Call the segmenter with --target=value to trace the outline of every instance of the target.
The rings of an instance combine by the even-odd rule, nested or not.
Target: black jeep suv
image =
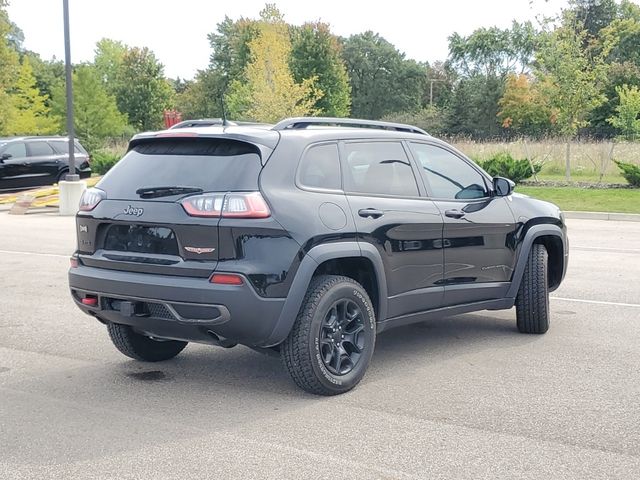
[[[19,190],[57,183],[64,179],[69,170],[69,138],[56,136],[50,137],[35,136],[33,137],[22,137],[0,138],[0,190]],[[91,174],[90,162],[91,156],[76,139],[74,152],[77,172],[81,178],[88,178]]]
[[[312,393],[330,395],[345,392],[362,380],[373,353],[376,335],[389,328],[453,314],[516,307],[517,327],[522,333],[545,333],[549,326],[548,292],[558,287],[566,273],[568,244],[562,212],[554,205],[514,193],[512,181],[490,177],[456,149],[412,126],[360,120],[324,118],[293,118],[271,126],[210,126],[135,135],[124,158],[93,188],[85,191],[77,218],[78,250],[72,257],[69,278],[72,297],[82,310],[107,325],[112,342],[125,356],[144,361],[162,361],[176,356],[190,341],[230,347],[239,343],[262,351],[278,351],[296,384]]]

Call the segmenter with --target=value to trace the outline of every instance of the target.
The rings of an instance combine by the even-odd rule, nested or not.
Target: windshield
[[[152,142],[139,145],[129,152],[114,166],[97,186],[106,192],[109,199],[140,199],[140,191],[180,187],[175,189],[175,195],[185,195],[182,187],[187,186],[193,191],[201,190],[205,192],[218,191],[250,191],[258,189],[258,177],[262,166],[257,147],[251,144],[234,140],[220,139],[159,139]],[[170,195],[162,194],[160,199]]]

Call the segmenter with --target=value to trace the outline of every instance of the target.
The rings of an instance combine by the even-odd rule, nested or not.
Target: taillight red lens
[[[210,279],[210,283],[228,285],[242,285],[243,281],[241,276],[233,274],[213,274]]]
[[[70,260],[70,267],[73,268],[77,268],[78,266],[78,258],[76,257],[71,257]]]
[[[190,216],[201,217],[219,217],[223,208],[224,194],[206,194],[202,195],[190,196],[181,200],[180,202],[185,210]]]
[[[248,193],[231,193],[226,195],[213,193],[209,194],[195,195],[182,199],[180,202],[185,210],[190,216],[203,217],[246,218],[266,218],[270,216],[270,211],[268,206],[259,192],[250,192]]]
[[[246,218],[266,218],[270,216],[270,211],[260,192],[254,192],[250,193],[228,194],[226,198],[222,214],[223,217]]]
[[[88,306],[97,306],[98,304],[98,298],[96,297],[91,297],[87,296],[81,300],[81,303]]]
[[[90,211],[94,209],[102,200],[106,199],[106,193],[99,189],[94,187],[85,190],[82,195],[79,206],[79,211]]]

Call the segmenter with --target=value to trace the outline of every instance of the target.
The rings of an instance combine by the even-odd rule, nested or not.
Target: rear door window
[[[301,161],[299,169],[299,181],[301,186],[305,187],[336,190],[341,190],[341,179],[339,155],[337,144],[322,144],[320,145],[314,145],[307,149]]]
[[[354,193],[389,195],[408,197],[419,195],[418,186],[409,160],[401,143],[397,142],[358,142],[345,144],[346,166],[347,170],[344,176],[345,190]]]
[[[38,141],[32,142],[27,143],[27,147],[28,157],[48,156],[56,154],[53,149],[47,142],[43,141]]]
[[[136,146],[117,163],[99,183],[98,187],[106,191],[109,199],[138,199],[137,189],[147,187],[172,186],[184,186],[201,188],[204,192],[249,191],[258,190],[258,179],[262,166],[258,147],[249,143],[225,139],[190,139],[159,139]],[[159,201],[167,198],[162,196]]]

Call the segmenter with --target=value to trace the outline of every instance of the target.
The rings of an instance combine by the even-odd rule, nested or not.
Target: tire
[[[289,335],[280,347],[281,357],[287,370],[296,384],[305,391],[319,395],[337,395],[348,391],[357,385],[363,377],[372,357],[375,344],[376,328],[375,315],[371,301],[363,287],[352,279],[344,276],[322,275],[313,279],[302,304],[301,309]]]
[[[158,341],[137,333],[130,326],[118,324],[110,323],[107,326],[110,337],[113,343],[120,352],[126,356],[139,361],[156,362],[170,359],[178,355],[186,346],[188,342],[170,340],[162,341]]]
[[[69,171],[70,170],[66,169],[64,170],[58,174],[56,182],[58,185],[60,182],[60,181],[64,180],[69,172]]]
[[[533,244],[527,262],[516,299],[516,308],[517,328],[522,333],[544,334],[548,330],[550,323],[548,282],[548,256],[546,248],[541,244]]]

